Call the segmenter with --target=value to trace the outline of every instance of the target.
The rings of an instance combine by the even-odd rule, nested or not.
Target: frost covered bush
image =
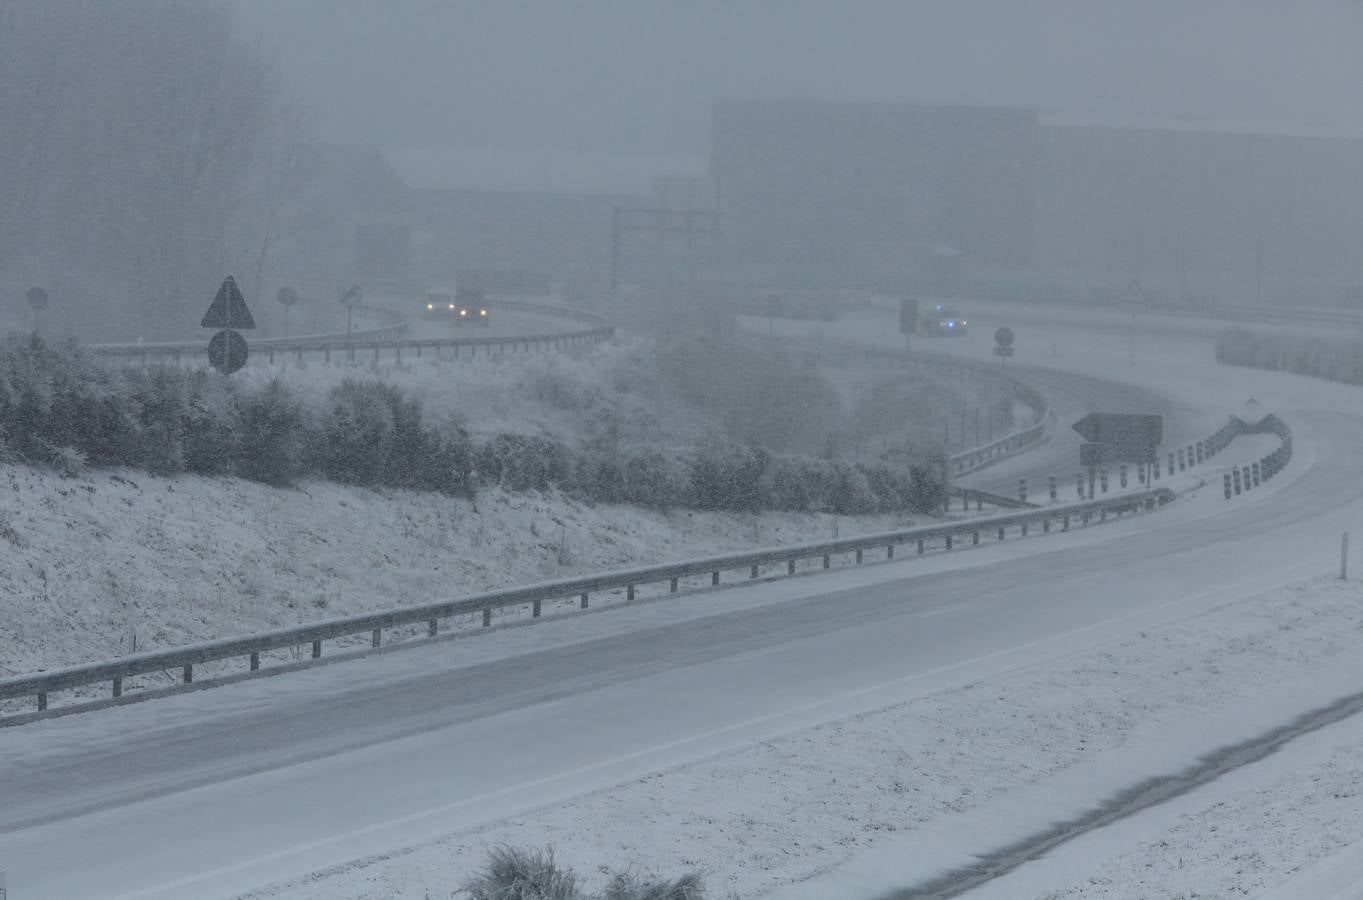
[[[472,447],[466,432],[452,424],[442,431],[424,426],[421,403],[391,385],[375,380],[346,379],[329,393],[329,407],[313,439],[318,469],[330,479],[359,485],[438,490],[463,497],[471,494]]]
[[[753,511],[763,509],[760,479],[771,458],[765,451],[736,444],[711,441],[701,445],[693,451],[691,463],[691,486],[695,504],[699,509]]]
[[[571,869],[557,864],[552,849],[529,851],[501,845],[490,851],[488,862],[480,873],[465,881],[461,891],[474,900],[594,900],[581,890],[577,876]],[[628,872],[614,873],[604,890],[595,900],[705,900],[703,881],[697,873],[688,873],[676,879],[651,879]]]
[[[541,436],[502,433],[496,436],[478,449],[474,461],[480,484],[494,484],[511,491],[542,490],[568,482],[569,458],[567,448],[557,441]]]
[[[236,452],[236,473],[242,477],[275,486],[289,486],[304,470],[304,449],[303,416],[300,403],[280,378],[273,378],[258,389],[240,397],[237,405]]]

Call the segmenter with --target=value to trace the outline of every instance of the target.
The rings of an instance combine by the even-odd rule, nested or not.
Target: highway
[[[1133,373],[1080,357],[1063,360],[1069,373],[1040,372],[1044,360],[1023,361],[1027,377],[1054,397],[1064,431],[1070,415],[1100,407],[1164,412],[1169,435],[1184,443],[1211,430],[1246,389],[1292,424],[1302,450],[1272,488],[1230,504],[1207,490],[1162,512],[1093,529],[740,589],[711,592],[484,635],[175,698],[0,731],[0,862],[14,899],[222,897],[384,849],[473,826],[782,733],[1004,672],[1328,568],[1321,540],[1358,521],[1363,507],[1363,421],[1351,395],[1332,385],[1306,393],[1301,379],[1271,380],[1275,373],[1205,376],[1206,361],[1174,341]],[[1072,480],[1078,439],[1058,436],[1049,446],[978,478],[980,487],[1053,472]]]

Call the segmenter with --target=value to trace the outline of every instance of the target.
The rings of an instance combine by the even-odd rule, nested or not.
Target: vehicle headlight
[[[480,316],[484,316],[485,318],[488,314],[488,311],[485,309],[480,309]]]
[[[453,304],[449,304],[449,308],[450,310],[454,310],[455,309],[455,305]]]
[[[467,310],[465,309],[461,309],[458,314],[462,317],[467,315]]]
[[[435,308],[434,307],[433,303],[428,303],[427,305],[427,309],[429,310],[433,310]]]

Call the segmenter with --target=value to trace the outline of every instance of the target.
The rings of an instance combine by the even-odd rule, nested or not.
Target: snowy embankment
[[[74,480],[24,466],[1,466],[0,482],[0,674],[15,674],[112,657],[140,651],[590,572],[908,526],[915,520],[895,515],[852,517],[788,513],[651,512],[631,507],[588,505],[557,494],[514,494],[488,489],[471,501],[420,492],[358,489],[316,480],[283,491],[237,479],[192,477],[161,478],[130,471],[93,471]]]
[[[1095,806],[1128,783],[1130,757],[1149,759],[1148,765],[1191,764],[1200,753],[1240,736],[1216,729],[1223,713],[1255,706],[1267,695],[1304,703],[1304,695],[1332,696],[1363,688],[1363,656],[1354,637],[1363,622],[1363,589],[1355,583],[1322,578],[1241,601],[1125,640],[878,711],[815,727],[385,857],[368,859],[255,895],[306,899],[447,897],[496,844],[554,845],[560,858],[586,876],[628,858],[661,873],[699,867],[717,896],[865,896],[936,874],[922,865],[923,854],[967,821],[980,851],[1010,842],[1074,804]],[[1299,804],[1280,802],[1248,826],[1213,841],[1203,834],[1188,850],[1200,867],[1191,882],[1171,857],[1135,876],[1129,861],[1103,873],[1105,897],[1175,896],[1193,882],[1204,895],[1223,896],[1280,882],[1293,869],[1363,836],[1363,795],[1330,787],[1351,780],[1337,768],[1315,787],[1329,795],[1330,832],[1317,840],[1278,840],[1277,833],[1302,833]],[[1057,783],[1054,804],[1034,802]],[[1089,896],[1082,885],[1062,896]],[[1269,702],[1269,718],[1285,710]]]

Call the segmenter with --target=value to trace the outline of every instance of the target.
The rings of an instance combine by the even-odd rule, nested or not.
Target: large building
[[[725,206],[725,245],[733,262],[771,280],[836,285],[865,283],[909,286],[924,273],[925,260],[954,254],[986,267],[1026,267],[1034,257],[1038,121],[1029,110],[797,101],[718,101],[713,108],[711,173],[718,181]]]
[[[1038,115],[1035,110],[796,101],[719,101],[713,109],[712,168],[724,205],[723,259],[730,270],[749,280],[770,283],[928,290],[959,290],[1020,296],[1058,293],[1085,299],[1116,298],[1134,283],[1150,298],[1186,303],[1327,303],[1358,294],[1363,275],[1363,140],[1352,137],[1170,124],[1092,123]]]

